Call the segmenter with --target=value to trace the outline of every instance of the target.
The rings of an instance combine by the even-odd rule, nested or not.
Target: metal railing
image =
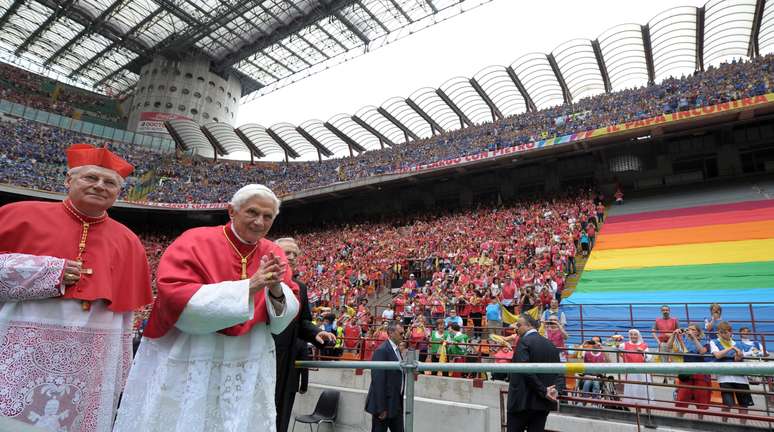
[[[774,362],[695,363],[524,363],[426,363],[417,361],[417,352],[411,349],[406,352],[405,360],[398,362],[350,361],[297,361],[296,366],[300,368],[337,369],[362,369],[401,370],[403,375],[405,400],[404,413],[404,424],[406,432],[413,432],[414,402],[414,375],[424,371],[441,372],[478,373],[482,372],[528,374],[553,374],[572,375],[580,373],[595,374],[647,373],[656,374],[715,374],[749,376],[774,376]],[[774,418],[769,418],[769,422],[774,422]]]
[[[615,334],[622,334],[633,328],[640,330],[644,339],[653,344],[652,330],[655,320],[661,317],[660,312],[661,302],[634,303],[574,304],[569,302],[572,297],[562,300],[559,311],[565,314],[567,321],[565,330],[571,335],[567,342],[577,344],[594,336],[605,336]],[[769,352],[768,341],[774,340],[774,302],[722,302],[723,316],[722,320],[728,321],[737,330],[741,327],[748,327],[753,335],[761,342],[765,350]],[[684,303],[666,303],[671,309],[671,316],[678,319],[681,327],[696,323],[704,330],[704,320],[708,315],[709,306],[714,302],[686,302]],[[376,322],[381,320],[381,311],[387,308],[387,304],[378,304],[370,306],[374,309],[373,317]],[[416,316],[425,315],[427,327],[433,326],[433,314],[424,311],[415,311]],[[450,306],[456,308],[458,315],[462,312],[462,306]],[[464,316],[464,323],[473,318]],[[448,308],[442,317],[448,316]]]

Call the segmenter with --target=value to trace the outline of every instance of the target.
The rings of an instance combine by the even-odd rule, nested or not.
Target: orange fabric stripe
[[[688,244],[774,238],[774,220],[747,222],[731,224],[722,224],[683,228],[679,228],[634,232],[618,234],[607,234],[603,231],[598,237],[594,250],[604,250]]]

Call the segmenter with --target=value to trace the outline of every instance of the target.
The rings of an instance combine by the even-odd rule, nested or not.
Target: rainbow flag
[[[576,292],[568,299],[570,303],[620,303],[651,302],[675,303],[694,302],[759,302],[774,301],[774,200],[762,200],[674,209],[608,217],[598,237],[596,245],[585,268]]]

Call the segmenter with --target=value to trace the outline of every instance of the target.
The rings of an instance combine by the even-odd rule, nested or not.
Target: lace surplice
[[[111,430],[116,405],[131,362],[131,314],[119,314],[109,311],[103,302],[95,302],[90,311],[82,311],[80,301],[54,298],[62,294],[61,277],[64,260],[52,257],[17,254],[1,254],[0,259],[0,414],[52,431],[63,432],[107,432]]]

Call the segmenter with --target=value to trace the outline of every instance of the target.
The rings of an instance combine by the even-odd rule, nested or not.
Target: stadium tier
[[[256,163],[217,161],[187,156],[143,157],[148,152],[141,147],[124,145],[118,151],[133,160],[143,161],[134,177],[143,177],[144,190],[132,198],[153,202],[190,203],[220,203],[239,185],[249,182],[265,183],[284,195],[360,178],[414,170],[441,162],[530,143],[535,148],[578,141],[608,127],[643,127],[660,123],[659,116],[672,113],[685,113],[689,118],[697,107],[712,107],[720,111],[724,104],[757,95],[761,100],[749,101],[758,104],[769,104],[769,98],[762,96],[774,92],[774,54],[746,61],[735,62],[677,79],[667,79],[661,84],[591,97],[575,103],[517,115],[492,123],[465,128],[379,150],[368,151],[354,157],[325,160],[321,162]],[[24,122],[21,127],[28,130],[29,138],[10,150],[3,149],[6,158],[15,162],[0,169],[9,184],[14,181],[7,173],[9,166],[26,178],[35,179],[37,164],[29,162],[41,151],[38,146],[52,146],[51,141],[38,138],[53,133],[51,128]],[[41,184],[25,182],[24,186],[46,190],[50,178],[39,176]],[[78,134],[65,134],[67,141],[52,144],[62,146],[72,141],[92,139]],[[9,132],[18,140],[19,131],[7,132],[14,127],[4,126],[3,130],[7,140]],[[745,108],[744,104],[738,103],[731,108]]]

